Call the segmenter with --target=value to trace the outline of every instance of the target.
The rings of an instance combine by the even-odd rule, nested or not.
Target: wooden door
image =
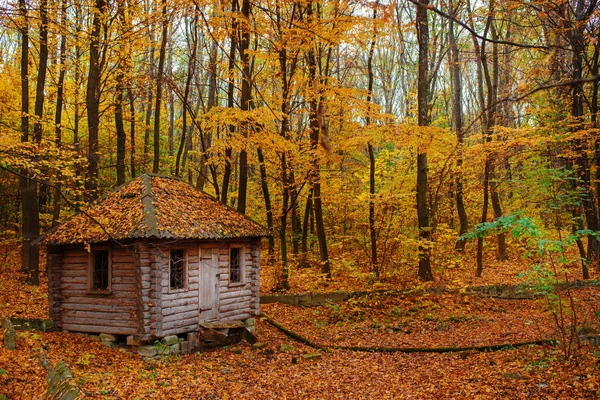
[[[219,248],[200,248],[199,290],[200,322],[215,320],[217,317],[219,292],[218,288],[219,274],[218,258],[219,252]]]

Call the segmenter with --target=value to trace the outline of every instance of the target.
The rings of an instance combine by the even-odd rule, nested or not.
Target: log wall
[[[199,281],[198,277],[199,269],[199,246],[197,242],[172,243],[167,247],[158,245],[154,248],[155,260],[155,271],[157,271],[157,296],[160,300],[160,324],[156,328],[156,336],[161,337],[181,333],[196,331],[199,320],[199,311],[198,304],[199,298],[198,287]],[[187,266],[186,283],[184,289],[171,289],[169,273],[170,249],[182,249],[186,250]]]
[[[234,320],[240,320],[260,314],[259,295],[259,275],[260,243],[257,239],[250,242],[232,242],[230,246],[242,246],[243,272],[243,280],[239,283],[229,283],[229,245],[221,246],[219,253],[219,294],[218,319],[223,321]]]
[[[225,321],[245,319],[259,314],[259,277],[260,241],[218,242],[205,243],[192,240],[166,243],[162,242],[140,242],[124,247],[112,245],[111,250],[111,291],[91,291],[89,281],[89,254],[83,245],[56,247],[49,250],[48,263],[50,311],[56,326],[68,331],[136,335],[145,340],[194,331],[204,319]],[[184,289],[171,289],[169,275],[170,249],[185,249],[187,258],[186,283]],[[242,248],[243,272],[242,283],[229,283],[229,249],[233,246]],[[215,310],[208,319],[200,316],[199,296],[203,285],[211,285],[215,292]],[[216,271],[213,282],[202,282],[200,268],[205,268],[208,261]]]
[[[121,334],[127,335],[138,333],[139,322],[136,283],[136,274],[133,249],[114,246],[110,249],[111,265],[111,284],[110,291],[101,292],[90,290],[89,281],[89,252],[81,245],[65,247],[61,262],[62,267],[60,273],[52,272],[51,276],[52,282],[49,286],[53,288],[60,275],[60,324],[63,330],[82,332]]]

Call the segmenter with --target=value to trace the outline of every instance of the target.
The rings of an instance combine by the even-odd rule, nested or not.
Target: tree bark
[[[94,6],[92,10],[93,15],[92,26],[90,37],[89,65],[86,95],[87,116],[88,124],[88,167],[85,185],[87,200],[90,201],[97,198],[99,161],[99,114],[101,87],[100,89],[103,64],[101,57],[101,34],[106,7],[106,0],[95,0]]]
[[[55,116],[55,142],[58,148],[62,143],[62,115],[64,100],[64,85],[66,70],[66,50],[67,38],[66,33],[63,32],[60,37],[59,54],[59,76],[57,82],[57,94]],[[60,217],[61,205],[61,194],[60,171],[57,175],[57,181],[53,196],[53,210],[52,225],[53,227],[57,225]],[[60,22],[61,26],[65,27],[67,18],[67,9],[66,0],[61,0],[60,7]]]
[[[227,107],[231,109],[235,106],[234,105],[235,75],[234,75],[236,47],[237,46],[238,24],[235,18],[232,19],[232,32],[230,38],[230,45],[228,57],[228,77],[227,100]],[[229,184],[232,167],[232,151],[231,147],[226,147],[224,156],[224,170],[221,188],[221,202],[226,205],[228,200]],[[232,0],[231,13],[233,14],[238,11],[237,0]],[[229,129],[230,134],[235,133],[235,126],[230,124]]]
[[[242,0],[242,14],[244,21],[240,24],[241,32],[241,37],[239,49],[242,68],[242,82],[240,104],[241,113],[247,113],[250,109],[251,101],[252,101],[250,59],[249,51],[250,33],[250,0]],[[246,213],[247,185],[248,185],[248,168],[247,153],[244,147],[239,152],[239,174],[237,211],[243,214]],[[251,127],[248,122],[244,122],[242,134],[244,138],[248,138]]]
[[[116,80],[114,107],[114,113],[116,133],[117,138],[116,165],[117,185],[122,185],[125,181],[125,149],[127,136],[125,131],[123,113],[124,76],[125,64],[125,49],[126,45],[122,39],[119,48],[118,62],[115,80]],[[118,26],[121,34],[125,31],[124,27],[126,23],[125,16],[124,2],[120,1],[117,4],[117,11],[119,22]]]
[[[380,269],[378,264],[377,249],[377,238],[375,214],[375,198],[376,194],[375,167],[375,154],[373,145],[370,141],[367,145],[369,158],[369,227],[371,247],[371,270],[378,279],[380,275]],[[377,36],[377,30],[375,26],[375,21],[377,17],[377,13],[378,1],[373,7],[373,18],[374,23],[372,39],[370,45],[367,62],[367,71],[368,79],[367,96],[366,100],[368,104],[366,123],[367,127],[371,125],[371,109],[370,104],[372,100],[373,83],[374,79],[373,66],[373,59]]]
[[[153,173],[158,174],[160,165],[160,121],[162,101],[163,78],[165,65],[166,47],[168,38],[169,20],[167,13],[167,7],[166,0],[161,0],[161,18],[162,28],[161,43],[159,53],[159,62],[157,74],[157,88],[154,119],[154,133],[153,137],[154,141],[153,146],[154,151],[153,162]]]
[[[452,87],[452,117],[457,139],[457,153],[455,183],[456,186],[455,195],[457,211],[459,219],[459,237],[461,237],[467,233],[469,228],[468,217],[464,203],[462,171],[463,159],[464,140],[462,102],[462,84],[460,64],[460,55],[454,30],[454,22],[450,20],[449,25],[450,63],[450,71]],[[459,238],[455,243],[455,249],[463,253],[466,241]],[[451,15],[456,16],[455,6],[452,4]]]
[[[314,48],[310,48],[307,55],[309,74],[309,81],[313,88],[313,92],[309,101],[309,112],[310,120],[309,124],[310,134],[310,142],[312,154],[311,169],[312,197],[317,237],[319,244],[321,263],[321,272],[325,275],[326,279],[331,279],[331,269],[327,245],[326,235],[323,217],[323,208],[321,196],[320,167],[318,148],[323,123],[319,89],[319,78],[317,75],[317,62]],[[307,14],[309,20],[314,19],[313,2],[308,3]]]
[[[32,179],[24,177],[29,175],[31,171],[23,170],[20,179],[20,190],[22,210],[22,255],[21,270],[26,276],[26,281],[31,284],[35,285],[39,285],[39,250],[38,246],[32,245],[32,241],[36,239],[39,235],[39,211],[37,199],[37,183]],[[22,19],[20,27],[21,39],[21,68],[20,72],[21,82],[21,142],[29,142],[29,78],[28,69],[29,59],[28,55],[29,51],[29,20],[27,6],[25,0],[19,0],[19,10]]]
[[[424,281],[430,281],[434,280],[431,268],[430,253],[430,241],[431,233],[428,198],[427,194],[428,190],[428,177],[427,154],[426,150],[419,149],[417,156],[417,186],[416,190],[418,223],[420,244],[419,242],[419,278]],[[418,73],[417,92],[418,114],[418,126],[424,127],[429,125],[428,103],[429,93],[429,79],[428,75],[429,63],[428,51],[429,41],[429,26],[427,18],[427,7],[430,0],[425,0],[417,5],[416,20],[417,37],[419,50],[418,59]]]

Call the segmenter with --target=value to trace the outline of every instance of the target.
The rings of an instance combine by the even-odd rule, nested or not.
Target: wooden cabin
[[[115,189],[46,235],[42,243],[47,246],[47,268],[49,276],[49,299],[51,316],[57,328],[65,331],[133,335],[141,341],[149,341],[167,336],[197,331],[199,324],[212,322],[241,321],[259,314],[260,239],[268,234],[264,227],[179,179],[145,174]]]

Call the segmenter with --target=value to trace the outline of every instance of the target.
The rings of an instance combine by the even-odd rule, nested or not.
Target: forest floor
[[[394,398],[436,399],[445,398],[598,398],[600,394],[600,350],[583,341],[567,358],[562,343],[514,347],[509,344],[563,338],[559,328],[571,328],[570,320],[556,323],[551,310],[559,310],[545,299],[499,299],[469,295],[458,290],[452,293],[393,294],[379,292],[352,298],[342,303],[308,308],[276,304],[263,304],[262,311],[281,325],[319,346],[347,346],[387,348],[457,348],[473,346],[508,345],[496,352],[467,351],[440,353],[369,352],[346,350],[317,350],[291,338],[262,319],[257,320],[257,337],[267,347],[258,350],[243,342],[237,345],[193,354],[146,360],[131,352],[102,346],[97,339],[79,334],[56,332],[17,332],[17,351],[9,351],[0,344],[0,398],[23,399],[44,398],[46,372],[39,361],[43,352],[52,365],[65,360],[85,398],[119,399],[150,398],[170,399],[225,398],[277,399]],[[17,267],[19,259],[7,254],[12,252],[2,252],[0,259],[0,317],[47,318],[46,281],[38,287],[25,285]],[[590,286],[559,292],[566,303],[565,312],[576,311],[577,327],[600,332],[600,286]],[[361,274],[351,272],[354,278],[344,276],[339,268],[334,270],[334,280],[322,284],[300,283],[299,276],[312,276],[309,268],[294,270],[295,292],[308,291],[387,289],[400,282],[397,276],[382,283],[361,280]],[[522,282],[515,277],[525,264],[513,262],[502,265],[502,274],[510,275],[508,282],[491,273],[470,282],[468,274],[453,273],[453,279],[439,280],[432,285],[442,287]],[[308,360],[301,356],[320,351],[321,358]],[[285,351],[279,351],[282,344],[292,345]]]

